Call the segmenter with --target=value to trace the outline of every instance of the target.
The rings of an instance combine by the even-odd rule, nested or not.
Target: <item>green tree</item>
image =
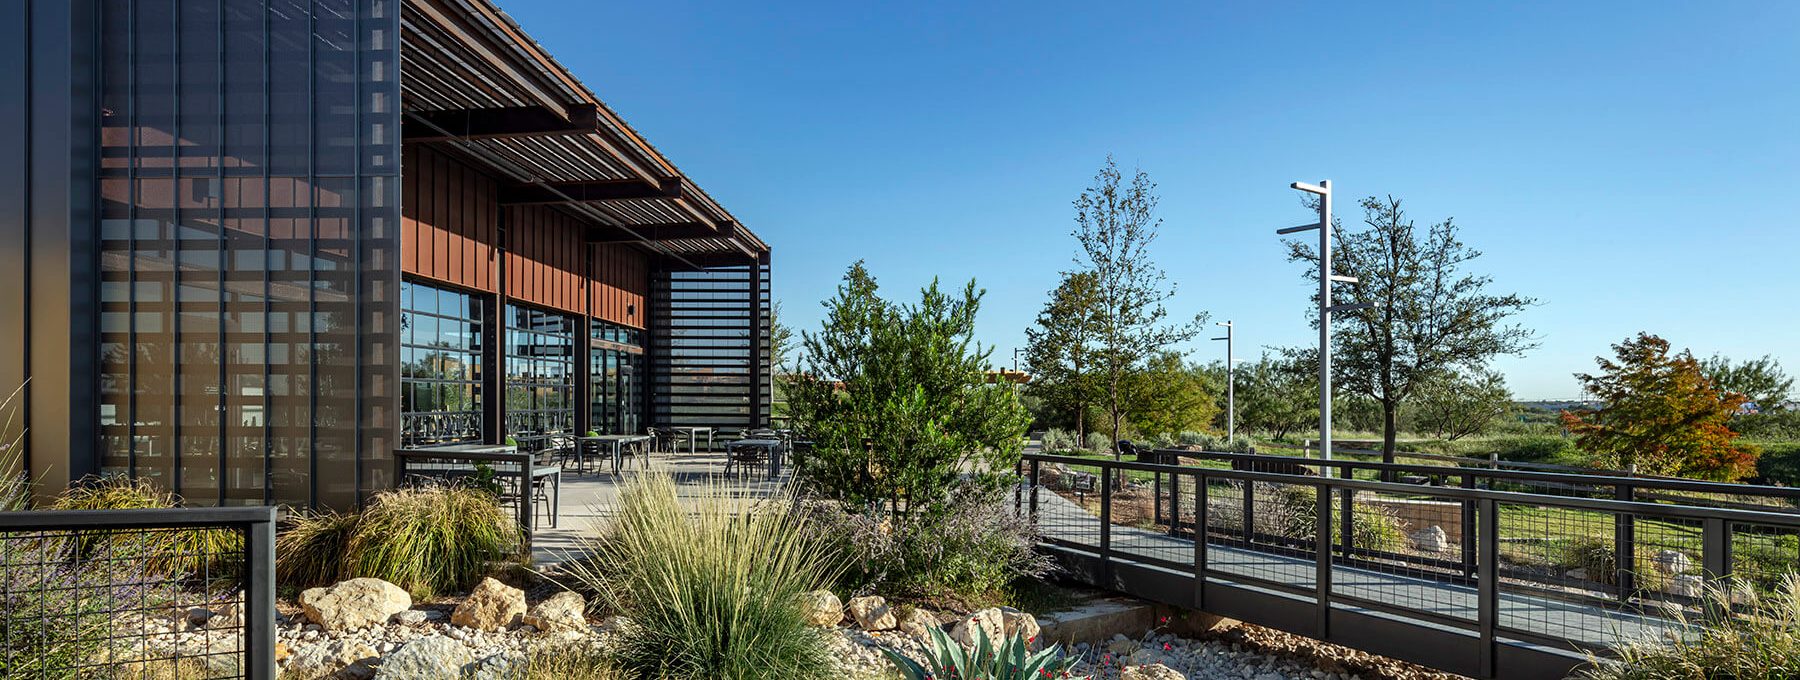
[[[1370,303],[1376,306],[1339,315],[1334,337],[1334,380],[1340,388],[1375,399],[1381,407],[1384,461],[1393,461],[1401,407],[1424,381],[1440,371],[1479,368],[1497,356],[1521,353],[1536,346],[1529,329],[1511,322],[1511,317],[1537,301],[1523,295],[1490,293],[1491,276],[1470,274],[1464,271],[1481,253],[1460,241],[1456,224],[1449,218],[1421,232],[1405,214],[1399,199],[1370,197],[1361,201],[1366,229],[1347,232],[1334,223],[1338,236],[1333,265],[1342,273],[1359,278],[1358,283],[1334,288],[1334,304]],[[1290,241],[1290,261],[1318,262],[1315,246]],[[1306,268],[1305,278],[1317,283],[1317,266]]]
[[[1102,384],[1105,412],[1115,442],[1133,399],[1129,375],[1146,367],[1151,359],[1196,336],[1207,318],[1203,313],[1187,323],[1169,323],[1165,302],[1175,294],[1175,287],[1151,258],[1151,249],[1162,222],[1155,214],[1158,198],[1148,175],[1139,169],[1126,184],[1110,155],[1090,186],[1074,202],[1077,226],[1073,232],[1083,251],[1077,263],[1094,277],[1096,302],[1095,309],[1098,345],[1096,371]]]
[[[1267,433],[1278,439],[1319,421],[1316,368],[1303,360],[1280,353],[1265,352],[1256,362],[1241,365],[1236,372],[1237,410],[1241,428]]]
[[[1010,384],[990,384],[984,379],[991,350],[973,342],[974,322],[982,295],[972,280],[956,296],[941,291],[936,281],[922,291],[918,304],[899,305],[880,298],[876,282],[859,261],[847,271],[835,297],[823,303],[827,313],[817,332],[801,331],[804,354],[800,369],[788,376],[789,409],[796,427],[813,439],[813,451],[795,459],[799,477],[812,491],[856,506],[901,505],[931,513],[945,504],[954,490],[998,490],[1016,465],[1029,419]]]
[[[1702,372],[1699,362],[1687,351],[1672,355],[1667,340],[1642,332],[1635,338],[1613,345],[1616,359],[1596,358],[1601,373],[1575,375],[1587,390],[1605,405],[1583,413],[1565,412],[1562,416],[1565,426],[1575,435],[1578,446],[1593,454],[1601,466],[1636,470],[1641,473],[1732,480],[1754,472],[1758,449],[1736,441],[1737,435],[1729,426],[1730,419],[1746,401],[1743,395],[1719,390]]]
[[[1208,429],[1219,410],[1217,395],[1223,390],[1223,383],[1215,381],[1204,366],[1186,364],[1180,354],[1175,352],[1162,352],[1149,361],[1145,369],[1134,373],[1129,380],[1133,383],[1129,392],[1135,401],[1129,409],[1131,423],[1141,436],[1177,435],[1185,431],[1198,431]]]
[[[1096,314],[1097,301],[1094,275],[1090,272],[1063,273],[1061,281],[1038,315],[1033,327],[1027,329],[1027,362],[1032,378],[1026,389],[1029,394],[1042,400],[1047,411],[1055,415],[1059,423],[1072,423],[1078,441],[1086,441],[1086,411],[1096,391],[1093,375],[1098,329]]]
[[[1786,375],[1777,361],[1768,355],[1739,363],[1733,362],[1728,358],[1717,354],[1701,363],[1701,372],[1721,390],[1742,394],[1761,411],[1781,410],[1793,391],[1794,379]]]
[[[1485,369],[1462,372],[1446,371],[1427,377],[1416,390],[1409,405],[1415,427],[1448,441],[1482,433],[1512,409],[1512,397],[1501,374]]]

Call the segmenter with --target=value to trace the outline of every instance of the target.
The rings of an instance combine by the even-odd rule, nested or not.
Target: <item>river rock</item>
[[[412,600],[406,591],[393,584],[380,579],[366,577],[347,580],[331,586],[308,589],[299,594],[299,602],[307,618],[328,631],[349,631],[384,624],[395,614],[411,608]]]
[[[1160,663],[1153,664],[1134,666],[1125,668],[1119,676],[1120,680],[1187,680],[1182,673]]]
[[[897,615],[897,629],[904,634],[923,642],[930,643],[930,630],[938,628],[940,624],[935,616],[926,610],[918,608],[906,608]]]
[[[337,676],[365,676],[368,663],[378,657],[377,650],[358,640],[344,639],[302,646],[296,649],[288,660],[285,670],[281,675],[282,679],[308,680]],[[352,665],[359,665],[362,672],[350,671]]]
[[[1693,560],[1686,553],[1671,549],[1664,549],[1657,552],[1653,559],[1653,564],[1658,571],[1671,575],[1682,574],[1692,568]]]
[[[1032,649],[1036,649],[1036,642],[1040,635],[1041,630],[1036,618],[1032,614],[1008,607],[1001,607],[1003,626],[1003,637],[1010,638],[1016,636],[1020,636],[1026,639]]]
[[[486,577],[452,613],[451,622],[456,625],[483,631],[502,631],[516,624],[528,611],[523,591],[505,584],[491,577]]]
[[[1004,634],[1004,615],[999,608],[987,608],[960,618],[952,629],[951,637],[966,648],[976,645],[977,631],[984,631],[991,643],[997,646]]]

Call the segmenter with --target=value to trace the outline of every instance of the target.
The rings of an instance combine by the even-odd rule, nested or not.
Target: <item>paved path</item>
[[[596,535],[600,524],[615,511],[624,481],[643,471],[640,461],[631,460],[621,476],[616,477],[608,471],[578,473],[572,470],[564,472],[559,526],[555,528],[540,527],[532,539],[533,562],[540,567],[555,564],[578,556],[583,537]],[[672,475],[682,496],[695,496],[711,486],[719,486],[731,494],[751,502],[768,497],[780,491],[789,479],[789,473],[774,481],[767,480],[760,469],[750,478],[727,478],[723,475],[725,460],[723,452],[690,454],[685,451],[678,453],[657,453],[650,457],[650,471]]]

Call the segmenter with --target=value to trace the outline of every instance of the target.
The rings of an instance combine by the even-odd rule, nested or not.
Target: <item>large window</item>
[[[484,348],[483,301],[474,295],[403,281],[401,288],[402,322],[402,445],[408,447],[483,441],[482,352]]]
[[[642,431],[642,424],[644,370],[641,331],[595,319],[590,330],[590,371],[591,429],[606,434],[636,434]]]
[[[506,411],[507,433],[518,441],[522,450],[541,451],[550,435],[572,433],[574,422],[574,318],[567,316],[509,304],[506,315]]]

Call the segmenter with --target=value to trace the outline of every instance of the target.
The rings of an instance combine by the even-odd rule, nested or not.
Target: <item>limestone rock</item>
[[[345,673],[351,666],[359,664],[366,670],[368,662],[378,657],[378,651],[360,641],[345,639],[304,646],[297,649],[288,660],[285,672],[281,675],[285,679],[308,680],[343,675],[361,675],[356,672]]]
[[[578,593],[566,591],[552,596],[531,608],[522,620],[525,625],[531,626],[541,631],[582,630],[586,628],[585,612],[587,604],[584,597]]]
[[[393,615],[392,622],[396,624],[411,626],[426,624],[430,619],[430,615],[424,610],[409,609],[405,611],[399,612]]]
[[[406,643],[381,660],[375,676],[376,680],[460,680],[476,660],[467,646],[443,636],[435,634],[415,639]]]
[[[851,599],[847,607],[852,617],[863,630],[876,631],[893,629],[898,624],[892,609],[881,596],[864,596]]]
[[[922,609],[916,608],[907,608],[897,616],[897,629],[907,635],[922,642],[930,642],[930,629],[938,628],[940,624],[934,615]]]
[[[1446,551],[1449,547],[1447,533],[1439,526],[1434,525],[1408,535],[1417,551],[1428,553],[1437,553]]]
[[[489,577],[484,579],[452,613],[451,622],[456,625],[489,632],[504,630],[517,623],[527,611],[526,601],[522,590],[507,585]]]
[[[1670,575],[1682,574],[1693,567],[1693,559],[1681,551],[1670,549],[1664,549],[1657,552],[1653,559],[1653,564],[1658,571]]]
[[[977,639],[977,631],[984,631],[992,643],[997,645],[1004,635],[1004,616],[999,608],[988,608],[973,613],[958,620],[951,632],[951,638],[966,647],[974,646]]]
[[[384,624],[395,614],[411,608],[412,600],[405,590],[391,583],[375,578],[356,578],[327,587],[314,588],[303,591],[298,599],[307,618],[329,631],[346,631]]]
[[[1008,607],[1001,607],[1003,626],[1003,636],[1007,638],[1021,636],[1031,642],[1030,648],[1035,649],[1037,640],[1040,636],[1041,630],[1036,618],[1032,614]]]
[[[799,601],[806,619],[812,626],[827,627],[835,626],[843,617],[843,604],[835,594],[828,590],[817,590],[800,594]]]
[[[1128,667],[1124,669],[1120,675],[1120,680],[1187,680],[1182,673],[1160,663],[1146,665]]]
[[[1680,596],[1691,598],[1697,598],[1702,597],[1704,593],[1705,579],[1701,576],[1689,574],[1678,574],[1671,581],[1668,588],[1668,592]]]

